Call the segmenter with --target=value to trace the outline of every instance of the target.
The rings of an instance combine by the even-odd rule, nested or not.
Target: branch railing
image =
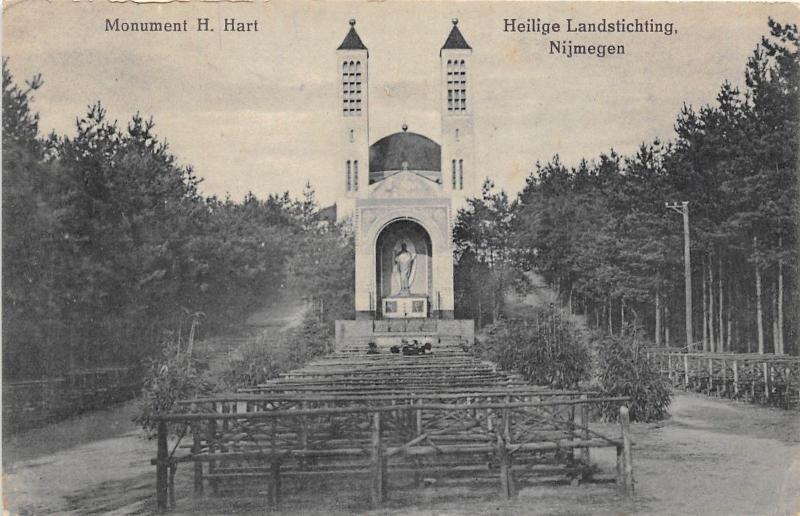
[[[674,386],[711,395],[774,405],[786,408],[796,407],[800,402],[800,357],[783,355],[728,353],[693,353],[655,348],[648,348],[647,357]]]
[[[542,472],[559,474],[575,482],[591,477],[590,448],[613,447],[618,451],[617,482],[625,493],[632,494],[633,484],[630,435],[625,404],[629,398],[605,397],[575,391],[558,393],[512,390],[507,393],[456,392],[431,395],[392,394],[373,399],[353,400],[353,396],[261,395],[231,395],[187,401],[178,407],[185,412],[157,416],[158,436],[156,487],[158,507],[163,510],[175,503],[174,479],[179,463],[193,464],[195,492],[203,492],[206,486],[216,493],[229,482],[256,479],[269,481],[269,502],[278,503],[285,479],[327,475],[362,475],[368,477],[371,501],[376,507],[386,500],[389,479],[410,474],[417,484],[425,473],[451,477],[462,475],[492,477],[499,481],[501,497],[513,496],[517,483]],[[620,435],[605,436],[589,428],[589,413],[595,405],[619,402],[621,414]],[[180,438],[168,447],[168,425],[174,425]]]

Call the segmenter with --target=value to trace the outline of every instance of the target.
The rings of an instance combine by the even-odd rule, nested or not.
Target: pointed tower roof
[[[441,50],[450,49],[464,49],[471,50],[471,48],[468,44],[460,31],[457,26],[458,24],[458,18],[452,19],[453,27],[450,33]]]
[[[348,33],[341,44],[336,50],[367,50],[366,46],[365,46],[357,33],[355,29],[356,20],[350,18],[349,23],[351,27]]]

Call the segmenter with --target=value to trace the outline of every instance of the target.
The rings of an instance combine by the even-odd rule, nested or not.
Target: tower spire
[[[353,17],[349,21],[350,29],[343,41],[337,50],[367,50],[367,48],[362,41],[355,29],[356,21]]]
[[[453,27],[441,50],[454,50],[458,49],[465,50],[471,50],[471,48],[458,28],[458,19],[453,17],[452,21]]]

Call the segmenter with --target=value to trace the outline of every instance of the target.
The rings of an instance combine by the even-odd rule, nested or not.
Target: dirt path
[[[3,438],[3,506],[9,515],[74,514],[144,514],[151,512],[154,489],[154,468],[149,463],[155,452],[155,442],[144,437],[140,429],[132,420],[138,412],[138,399],[108,409],[91,412],[63,422]],[[262,342],[266,345],[280,333],[300,324],[308,304],[299,299],[288,298],[263,309],[249,318],[243,333],[251,336],[218,337],[197,343],[195,351],[209,357],[211,374],[225,369],[227,357],[236,352],[236,347],[263,334]]]
[[[418,490],[391,488],[385,509],[370,512],[366,499],[370,479],[353,479],[336,483],[319,480],[310,490],[287,485],[287,494],[277,514],[329,515],[334,514],[439,515],[794,515],[800,513],[800,413],[680,393],[674,398],[671,418],[658,424],[633,424],[636,495],[633,501],[624,501],[610,484],[586,484],[578,486],[538,486],[521,489],[516,499],[499,501],[494,486],[435,487]],[[8,514],[151,514],[153,506],[155,472],[149,461],[155,450],[155,442],[144,439],[131,420],[137,408],[134,401],[109,410],[99,411],[5,440],[3,451],[3,502]],[[191,492],[191,470],[182,467],[177,474],[178,508],[174,514],[265,514],[264,499],[194,498]],[[596,450],[591,457],[605,473],[614,471],[615,461],[613,450]],[[542,286],[518,308],[549,301],[547,288]],[[608,425],[597,424],[597,430],[610,430]]]
[[[530,487],[521,490],[517,498],[507,502],[498,501],[491,486],[392,491],[386,508],[379,514],[485,514],[610,515],[614,514],[699,515],[793,515],[800,512],[800,419],[797,413],[680,393],[675,398],[670,419],[660,424],[633,424],[636,497],[632,503],[619,498],[611,484],[588,484],[575,487]],[[154,468],[148,463],[154,452],[154,443],[143,438],[129,420],[136,408],[130,403],[110,411],[103,411],[24,434],[4,447],[4,459],[9,461],[3,483],[5,504],[9,514],[150,514],[154,489]],[[310,494],[290,488],[280,514],[343,514],[368,512],[365,497],[368,481],[353,480],[344,490],[322,484]],[[178,472],[179,514],[223,514],[233,510],[230,498],[191,500],[190,471],[184,468]],[[595,451],[593,457],[603,471],[614,471],[614,452]],[[264,514],[262,501],[236,507],[239,514]],[[99,438],[96,434],[106,423],[110,438]],[[88,431],[95,434],[82,439]],[[599,431],[608,425],[597,425]]]
[[[153,494],[153,469],[149,462],[155,451],[155,443],[146,439],[132,420],[137,410],[138,401],[134,400],[113,408],[94,412],[69,420],[19,434],[5,440],[3,448],[3,495],[4,507],[11,515],[72,514],[94,514],[105,513],[128,506],[131,514]]]
[[[544,307],[549,305],[558,303],[558,296],[548,287],[544,277],[533,271],[525,273],[530,283],[531,290],[524,295],[520,295],[513,292],[507,292],[505,300],[504,313],[508,316],[521,318],[530,317],[534,308],[539,307]],[[585,330],[587,327],[584,316],[580,315],[569,314],[564,311],[564,317],[570,320],[579,328]]]

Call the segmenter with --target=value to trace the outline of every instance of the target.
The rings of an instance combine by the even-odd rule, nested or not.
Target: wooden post
[[[790,404],[791,384],[791,371],[789,367],[784,368],[784,374],[783,376],[785,384],[785,399],[786,407],[788,408]]]
[[[416,420],[415,422],[416,436],[422,435],[422,410],[418,408],[415,412],[415,416]],[[416,404],[423,405],[423,400],[421,398]]]
[[[271,472],[271,482],[269,488],[269,501],[272,506],[276,506],[280,503],[281,495],[281,473],[280,471],[281,467],[280,460],[273,456],[270,464]]]
[[[308,446],[308,422],[304,417],[298,418],[299,428],[299,434],[298,436],[300,449],[307,450]],[[304,470],[308,469],[308,459],[305,457],[299,460],[300,469]],[[308,405],[305,401],[301,401],[299,405],[301,410],[307,409]],[[305,478],[301,477],[302,480],[300,482],[301,486],[305,487]]]
[[[177,463],[170,463],[168,473],[169,473],[168,482],[168,491],[169,503],[171,507],[175,508],[175,499],[174,478],[177,468]]]
[[[371,498],[373,507],[377,508],[385,501],[385,465],[382,453],[381,416],[381,412],[375,412],[372,416],[372,442],[371,455],[373,471],[371,489]]]
[[[727,383],[727,361],[723,358],[721,362],[722,374],[722,393],[727,394],[728,390]]]
[[[269,502],[273,507],[278,505],[280,501],[281,480],[280,477],[280,463],[276,456],[277,456],[277,419],[273,417],[271,421],[270,434],[271,458],[270,466],[271,470],[271,481],[269,487]]]
[[[684,386],[687,390],[688,389],[689,383],[689,374],[688,355],[684,353],[683,357],[684,373]]]
[[[509,409],[504,409],[502,414],[503,420],[503,436],[506,442],[511,442],[511,418]],[[510,396],[505,396],[505,403],[507,404],[511,403]]]
[[[203,492],[203,466],[201,461],[195,459],[194,464],[194,491],[199,494]],[[201,446],[200,423],[193,425],[192,428],[193,445],[191,451],[193,456],[199,455],[201,451]]]
[[[589,440],[590,437],[588,429],[589,421],[589,407],[587,403],[584,403],[580,405],[579,404],[580,426],[586,427],[575,432],[574,437],[578,439]],[[588,447],[577,448],[578,454],[578,458],[584,465],[588,466],[590,463],[590,451]],[[584,394],[580,396],[580,400],[587,400],[587,395]]]
[[[713,359],[709,357],[708,362],[708,374],[709,376],[707,386],[707,395],[709,395],[710,396],[713,389]]]
[[[633,469],[632,460],[632,450],[630,434],[630,425],[629,410],[625,405],[620,408],[620,417],[619,415],[622,437],[622,461],[621,466],[618,460],[618,469],[621,469],[621,480],[623,492],[627,496],[632,496],[634,489]]]
[[[168,507],[168,465],[167,426],[164,421],[159,421],[157,427],[157,461],[156,465],[157,469],[156,487],[157,509],[164,512]]]
[[[774,388],[776,388],[775,373],[775,369],[773,364],[769,364],[769,379],[770,391]]]
[[[657,286],[655,296],[655,323],[654,338],[656,347],[661,347],[661,314],[660,291]]]
[[[667,357],[668,359],[668,377],[673,385],[674,385],[674,373],[672,359],[672,353],[668,353]]]
[[[739,390],[739,382],[738,361],[734,359],[733,364],[733,375],[734,389],[734,393],[738,398]]]
[[[423,433],[422,420],[422,409],[418,409],[413,412],[415,412],[415,429],[416,433],[415,437],[419,437]],[[414,486],[419,487],[422,483],[422,475],[419,470],[422,465],[422,459],[418,458],[415,461],[415,465],[417,469],[414,473]],[[417,404],[423,404],[423,400],[419,398]]]
[[[508,499],[514,496],[514,486],[511,467],[511,457],[507,449],[507,443],[506,438],[497,432],[497,455],[499,460],[500,470],[500,494],[503,499]],[[508,409],[503,409],[503,414],[504,426],[509,417]]]
[[[208,428],[207,441],[209,449],[209,453],[213,455],[216,449],[216,419],[210,419],[208,422]],[[218,481],[212,478],[210,482],[212,488],[212,492],[215,496],[218,491]],[[208,463],[208,472],[213,474],[216,469],[216,464],[213,460]]]
[[[767,362],[763,362],[764,389],[765,402],[769,401],[770,388],[769,381],[768,365]]]

